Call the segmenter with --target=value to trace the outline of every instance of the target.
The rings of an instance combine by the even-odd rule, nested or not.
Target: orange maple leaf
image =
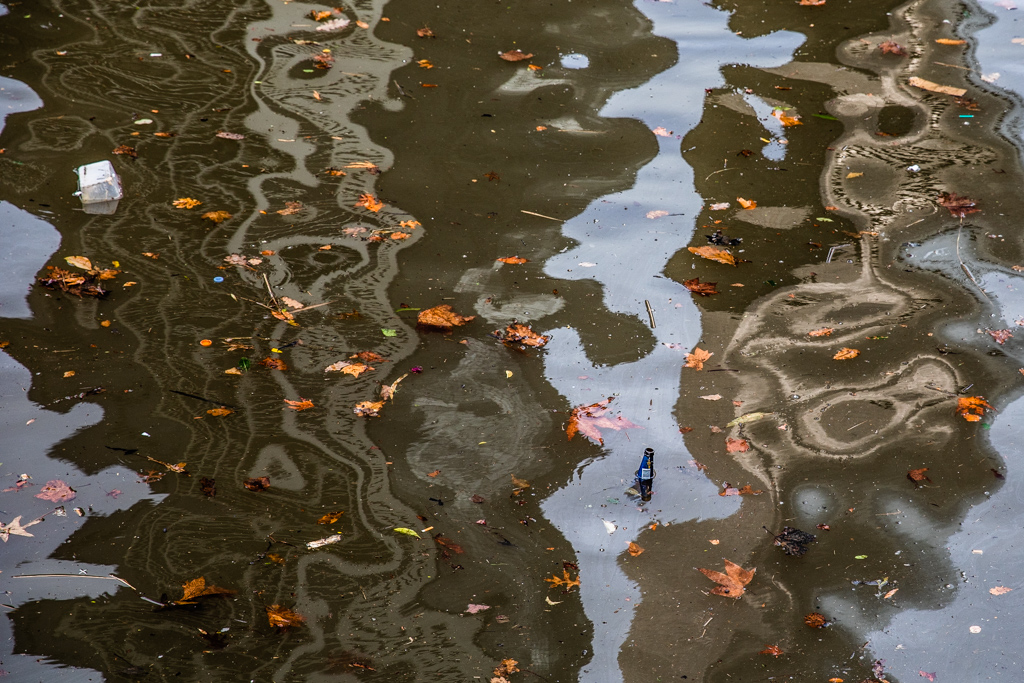
[[[202,202],[192,198],[185,197],[174,200],[172,204],[175,208],[186,209],[191,209],[202,204]]]
[[[419,312],[417,319],[419,324],[424,326],[450,330],[453,326],[461,326],[470,321],[474,320],[476,316],[461,316],[455,313],[450,305],[444,304]]]
[[[808,332],[808,336],[813,337],[831,336],[834,331],[834,328],[828,328],[826,327]]]
[[[746,591],[745,586],[750,583],[757,569],[745,570],[739,565],[725,559],[725,573],[701,568],[697,569],[710,579],[720,585],[712,589],[711,594],[737,599]]]
[[[693,352],[687,354],[686,359],[685,367],[693,368],[698,371],[703,369],[704,362],[714,355],[713,352],[709,352],[698,347],[695,347]]]
[[[839,350],[833,357],[834,360],[844,360],[856,358],[860,355],[860,351],[856,349],[848,348],[844,347]]]
[[[635,428],[640,428],[621,415],[613,419],[607,416],[607,406],[614,399],[610,397],[593,404],[578,406],[573,409],[566,430],[569,441],[573,438],[577,432],[582,434],[595,443],[603,445],[603,440],[600,429],[605,428],[617,431],[624,429]]]
[[[545,579],[545,581],[551,583],[554,587],[565,586],[567,591],[571,591],[572,587],[580,585],[580,580],[578,575],[575,579],[571,578],[567,569],[563,569],[563,577],[558,577],[556,573],[550,578]]]
[[[223,407],[212,409],[207,411],[207,414],[217,417],[225,416],[233,413],[234,411],[230,409]]]
[[[353,410],[357,416],[375,417],[379,416],[379,410],[385,405],[384,401],[375,402],[369,401],[364,401],[357,403]]]
[[[748,440],[729,437],[726,440],[726,450],[728,453],[747,452],[750,448]]]
[[[735,266],[736,262],[734,256],[727,250],[723,248],[711,246],[703,246],[701,247],[688,247],[689,251],[703,258],[729,265]]]
[[[366,208],[368,210],[374,212],[379,212],[385,205],[372,195],[373,194],[365,193],[360,195],[359,199],[354,206]]]
[[[298,411],[306,410],[314,407],[314,403],[310,400],[301,398],[297,401],[284,399],[284,402],[288,404],[291,409]]]
[[[636,557],[643,553],[645,549],[634,542],[630,541],[628,547],[628,551],[631,556]]]
[[[214,595],[224,595],[237,593],[236,591],[212,585],[206,585],[205,577],[199,577],[183,584],[183,595],[181,599],[173,601],[173,604],[182,605],[186,605],[195,604],[194,599],[196,598]]]
[[[975,396],[971,397],[959,397],[956,410],[956,413],[963,416],[966,421],[973,422],[980,421],[986,409],[991,410],[996,410],[981,396]]]
[[[528,259],[517,256],[510,257],[502,257],[495,260],[508,264],[522,264],[528,262]]]
[[[270,625],[276,627],[284,629],[293,626],[299,626],[305,621],[305,617],[280,605],[277,604],[265,607]]]

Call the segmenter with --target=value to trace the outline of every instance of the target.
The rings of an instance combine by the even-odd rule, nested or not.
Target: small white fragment
[[[969,631],[974,634],[980,633],[982,629],[981,628],[981,627],[977,625],[973,625],[969,627]]]
[[[305,546],[309,549],[314,549],[340,542],[342,539],[342,535],[332,535],[324,538],[308,542]]]
[[[606,520],[602,520],[608,534],[612,534],[616,531],[617,527],[614,523]]]

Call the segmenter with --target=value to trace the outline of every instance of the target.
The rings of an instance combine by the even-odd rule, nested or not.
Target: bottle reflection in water
[[[636,481],[636,490],[640,493],[641,501],[650,501],[652,496],[652,490],[653,480],[656,475],[654,467],[654,450],[651,448],[646,448],[642,457],[641,463],[635,475]]]

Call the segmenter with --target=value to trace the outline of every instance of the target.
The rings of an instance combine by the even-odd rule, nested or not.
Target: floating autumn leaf
[[[968,215],[980,211],[975,201],[967,197],[951,193],[942,192],[938,197],[937,203],[950,211],[951,215],[962,219]]]
[[[434,478],[440,475],[441,471],[441,470],[437,469],[427,474],[428,477]]]
[[[698,347],[695,347],[693,352],[687,354],[684,367],[692,368],[698,371],[702,370],[704,363],[714,355],[713,352],[709,352]]]
[[[337,511],[333,512],[329,512],[325,514],[318,519],[317,523],[322,525],[327,524],[333,524],[337,522],[341,517],[343,515],[343,511]]]
[[[860,355],[860,350],[850,348],[842,347],[833,357],[834,360],[844,360],[856,358]]]
[[[485,611],[490,609],[489,605],[469,603],[466,610],[464,610],[465,613],[474,614]]]
[[[137,158],[138,154],[135,148],[127,145],[119,145],[112,150],[112,154],[117,155],[123,155],[133,159]]]
[[[202,204],[201,201],[191,198],[186,197],[174,200],[172,204],[175,208],[184,209],[191,209]]]
[[[207,415],[208,414],[215,417],[219,417],[228,415],[233,413],[234,411],[225,407],[221,407],[213,409],[207,411]]]
[[[423,68],[430,69],[435,67],[430,60],[426,59],[422,59],[417,61],[417,65]]]
[[[325,70],[329,69],[333,66],[335,59],[332,55],[324,53],[319,53],[312,56],[313,66],[319,69]],[[318,100],[320,100],[320,96],[318,92],[314,90],[314,97]]]
[[[285,201],[286,208],[275,211],[280,215],[284,216],[296,214],[303,210],[303,206],[301,202],[291,201]]]
[[[520,671],[521,670],[517,667],[518,661],[513,659],[503,659],[499,665],[493,671],[494,675],[498,677],[503,677]]]
[[[379,416],[379,410],[385,405],[384,401],[375,402],[369,401],[363,401],[356,404],[353,409],[355,414],[359,416],[375,417]]]
[[[962,45],[966,43],[966,40],[953,39],[942,38],[934,40],[938,44],[950,46]]]
[[[729,453],[741,453],[749,451],[750,447],[748,440],[729,437],[726,440],[726,451]]]
[[[267,476],[262,476],[258,477],[254,477],[248,478],[243,481],[243,486],[250,491],[263,491],[270,488],[270,478]]]
[[[362,373],[376,369],[363,363],[358,362],[356,363],[349,363],[344,367],[339,370],[344,374],[348,374],[354,377],[359,377]]]
[[[304,622],[306,618],[297,613],[278,604],[265,607],[270,626],[284,629],[295,626],[301,626]]]
[[[700,247],[688,247],[689,251],[703,258],[725,264],[735,266],[736,262],[734,256],[726,249],[713,246],[704,246]]]
[[[69,256],[65,257],[65,261],[70,265],[89,271],[93,270],[93,266],[91,262],[87,257],[79,256]]]
[[[990,330],[985,330],[997,343],[1001,345],[1014,336],[1009,329],[997,330]]]
[[[826,328],[828,327],[810,331],[806,334],[811,337],[817,337],[830,336],[834,333],[834,328]]]
[[[907,478],[917,485],[925,481],[931,482],[930,478],[925,473],[930,468],[921,468],[917,469],[912,469],[908,471]]]
[[[507,326],[505,330],[497,330],[492,333],[496,338],[509,345],[518,344],[535,348],[543,347],[550,339],[550,337],[535,333],[530,326],[518,323],[514,323]]]
[[[636,557],[643,553],[646,550],[634,542],[630,541],[627,548],[628,552],[632,557]]]
[[[502,257],[495,260],[508,264],[522,264],[528,262],[528,259],[517,256],[510,257]]]
[[[780,647],[776,645],[766,645],[764,650],[761,651],[757,654],[765,654],[772,655],[778,657],[784,653]]]
[[[270,369],[275,370],[284,371],[288,369],[287,364],[282,359],[270,357],[266,357],[258,363]]]
[[[49,480],[34,497],[48,501],[62,503],[74,499],[77,493],[65,482],[61,480]]]
[[[737,599],[746,591],[745,586],[749,584],[757,569],[745,570],[739,565],[725,559],[725,573],[701,568],[697,569],[710,579],[720,585],[712,589],[711,594]]]
[[[289,408],[297,411],[301,411],[310,409],[314,407],[314,403],[308,399],[302,399],[300,396],[300,400],[293,400],[283,399]]]
[[[393,240],[403,240],[411,238],[411,234],[397,231],[390,233],[389,237]]]
[[[215,479],[207,477],[202,477],[200,480],[200,488],[202,493],[206,496],[212,498],[216,496],[216,488]]]
[[[371,194],[367,193],[364,193],[360,195],[359,199],[354,206],[365,208],[372,212],[379,212],[385,205]]]
[[[203,576],[189,581],[182,585],[183,591],[183,595],[181,599],[173,601],[173,604],[180,605],[190,605],[195,604],[195,598],[217,595],[226,595],[235,594],[236,591],[212,585],[207,585]]]
[[[417,29],[416,33],[418,37],[425,38],[434,38],[435,36],[434,32],[428,27],[422,27],[424,28]]]
[[[774,545],[782,548],[787,555],[796,556],[800,556],[807,552],[808,549],[806,545],[816,541],[816,536],[792,527],[786,526],[780,533],[774,536]]]
[[[974,396],[972,397],[959,397],[956,410],[956,414],[961,415],[969,422],[976,422],[981,420],[986,410],[995,410],[982,396]]]
[[[499,54],[499,57],[503,60],[511,62],[516,62],[525,60],[533,57],[533,53],[523,53],[520,49],[508,51]]]
[[[566,430],[569,441],[579,432],[595,443],[603,445],[603,440],[600,429],[609,429],[617,431],[639,427],[620,415],[613,419],[607,415],[607,406],[614,399],[610,397],[593,404],[578,406],[572,410]]]
[[[168,470],[179,473],[186,473],[185,467],[188,463],[184,462],[180,462],[176,464],[169,463],[147,456],[147,460],[160,464],[166,467]]]
[[[754,490],[750,485],[746,485],[740,488],[729,486],[728,481],[724,485],[723,490],[719,492],[719,496],[730,496],[753,495],[758,495],[762,493],[762,490]]]
[[[219,131],[214,135],[219,138],[233,140],[241,140],[245,138],[244,134],[235,133],[226,131]]]
[[[513,474],[510,475],[514,488],[517,490],[521,490],[526,488],[530,488],[530,484],[525,480],[519,479]]]
[[[15,535],[27,537],[34,537],[34,535],[25,531],[25,529],[41,522],[43,518],[38,518],[22,526],[21,522],[22,516],[19,515],[8,524],[0,523],[0,540],[6,543],[11,535]]]
[[[748,210],[753,209],[757,207],[756,201],[752,200],[748,200],[741,197],[737,197],[737,201],[742,208]]]
[[[659,126],[651,130],[656,136],[665,137],[670,137],[673,132],[668,130],[662,126]]]
[[[353,359],[359,359],[364,362],[368,363],[380,363],[389,362],[385,358],[374,352],[370,351],[363,351],[349,356]]]
[[[907,53],[904,47],[891,40],[887,40],[879,44],[879,48],[883,54],[892,54],[898,56],[905,56]]]
[[[159,253],[147,252],[142,252],[142,255],[155,260],[159,259],[160,254]]]
[[[329,18],[333,15],[333,11],[329,10],[314,10],[310,12],[310,17],[315,21],[322,21]]]
[[[552,584],[555,587],[560,587],[564,586],[566,591],[571,591],[574,586],[580,586],[580,581],[579,576],[573,579],[570,575],[567,569],[563,569],[563,576],[558,578],[557,574],[553,574],[551,578],[546,578],[545,581]]]
[[[827,0],[799,0],[799,5],[806,6],[820,6],[825,4]]]
[[[955,97],[962,97],[967,93],[966,89],[942,85],[915,76],[908,79],[908,85],[932,92],[951,95]]]
[[[789,116],[785,115],[783,109],[773,109],[772,115],[781,123],[783,127],[791,127],[801,125],[804,123],[797,117]]]
[[[814,612],[806,615],[804,618],[804,623],[811,628],[823,628],[831,625],[826,618],[822,614]]]
[[[719,293],[716,288],[717,282],[708,282],[700,283],[699,278],[694,278],[689,280],[684,281],[683,284],[689,291],[702,296],[708,296]]]
[[[444,304],[419,312],[417,319],[418,324],[429,327],[449,330],[456,326],[461,326],[474,319],[476,316],[463,317],[455,313],[450,305]]]
[[[669,215],[669,212],[665,210],[653,210],[646,213],[646,218],[651,219],[655,219]]]
[[[997,586],[989,589],[989,593],[993,595],[1003,595],[1012,591],[1013,589],[1008,587],[1002,586]]]
[[[383,385],[381,388],[380,395],[381,399],[385,401],[389,399],[393,400],[394,395],[397,391],[397,385],[408,376],[408,373],[404,374],[389,385]]]
[[[221,210],[216,211],[211,211],[203,214],[202,218],[210,220],[215,223],[219,223],[231,218],[232,216],[229,212]]]

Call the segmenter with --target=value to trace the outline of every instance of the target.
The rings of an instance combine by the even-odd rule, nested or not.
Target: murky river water
[[[503,659],[519,662],[510,681],[1019,680],[1021,673],[1021,431],[1024,352],[1012,333],[1024,324],[1023,252],[1014,207],[1020,192],[1024,33],[1013,1],[702,3],[695,0],[487,3],[360,2],[343,8],[273,0],[229,3],[10,2],[0,20],[0,235],[0,393],[1,670],[16,681],[175,680],[492,680]],[[101,300],[32,284],[71,255],[117,271]],[[111,215],[82,212],[73,169],[110,159],[126,191]],[[573,409],[611,398],[608,421],[600,444],[565,432]],[[698,567],[721,571],[724,558],[757,572],[737,601],[720,596]],[[448,333],[417,327],[418,311],[444,304],[476,319]],[[490,334],[516,320],[551,338],[542,349],[506,347]],[[645,503],[629,491],[644,447],[657,452],[653,499]],[[804,556],[788,556],[771,538],[787,525],[818,535]],[[356,376],[323,369],[366,350],[384,357]],[[738,264],[724,264],[695,255],[718,231]],[[981,210],[958,218],[937,203],[943,191],[969,197]],[[233,591],[172,604],[194,578]],[[973,422],[956,413],[958,399],[979,395],[993,407]],[[397,380],[395,395],[371,418],[353,411]],[[967,91],[962,98],[909,85],[912,78]],[[75,490],[62,501],[37,497],[56,480]],[[302,615],[302,624],[275,629],[267,612]],[[718,294],[698,297],[683,282],[717,282]],[[684,366],[695,347],[712,353],[701,370]],[[250,491],[242,482],[262,476],[270,488]],[[815,612],[830,624],[818,630],[804,623]],[[569,592],[549,578],[580,580]],[[719,495],[749,485],[758,495]]]

